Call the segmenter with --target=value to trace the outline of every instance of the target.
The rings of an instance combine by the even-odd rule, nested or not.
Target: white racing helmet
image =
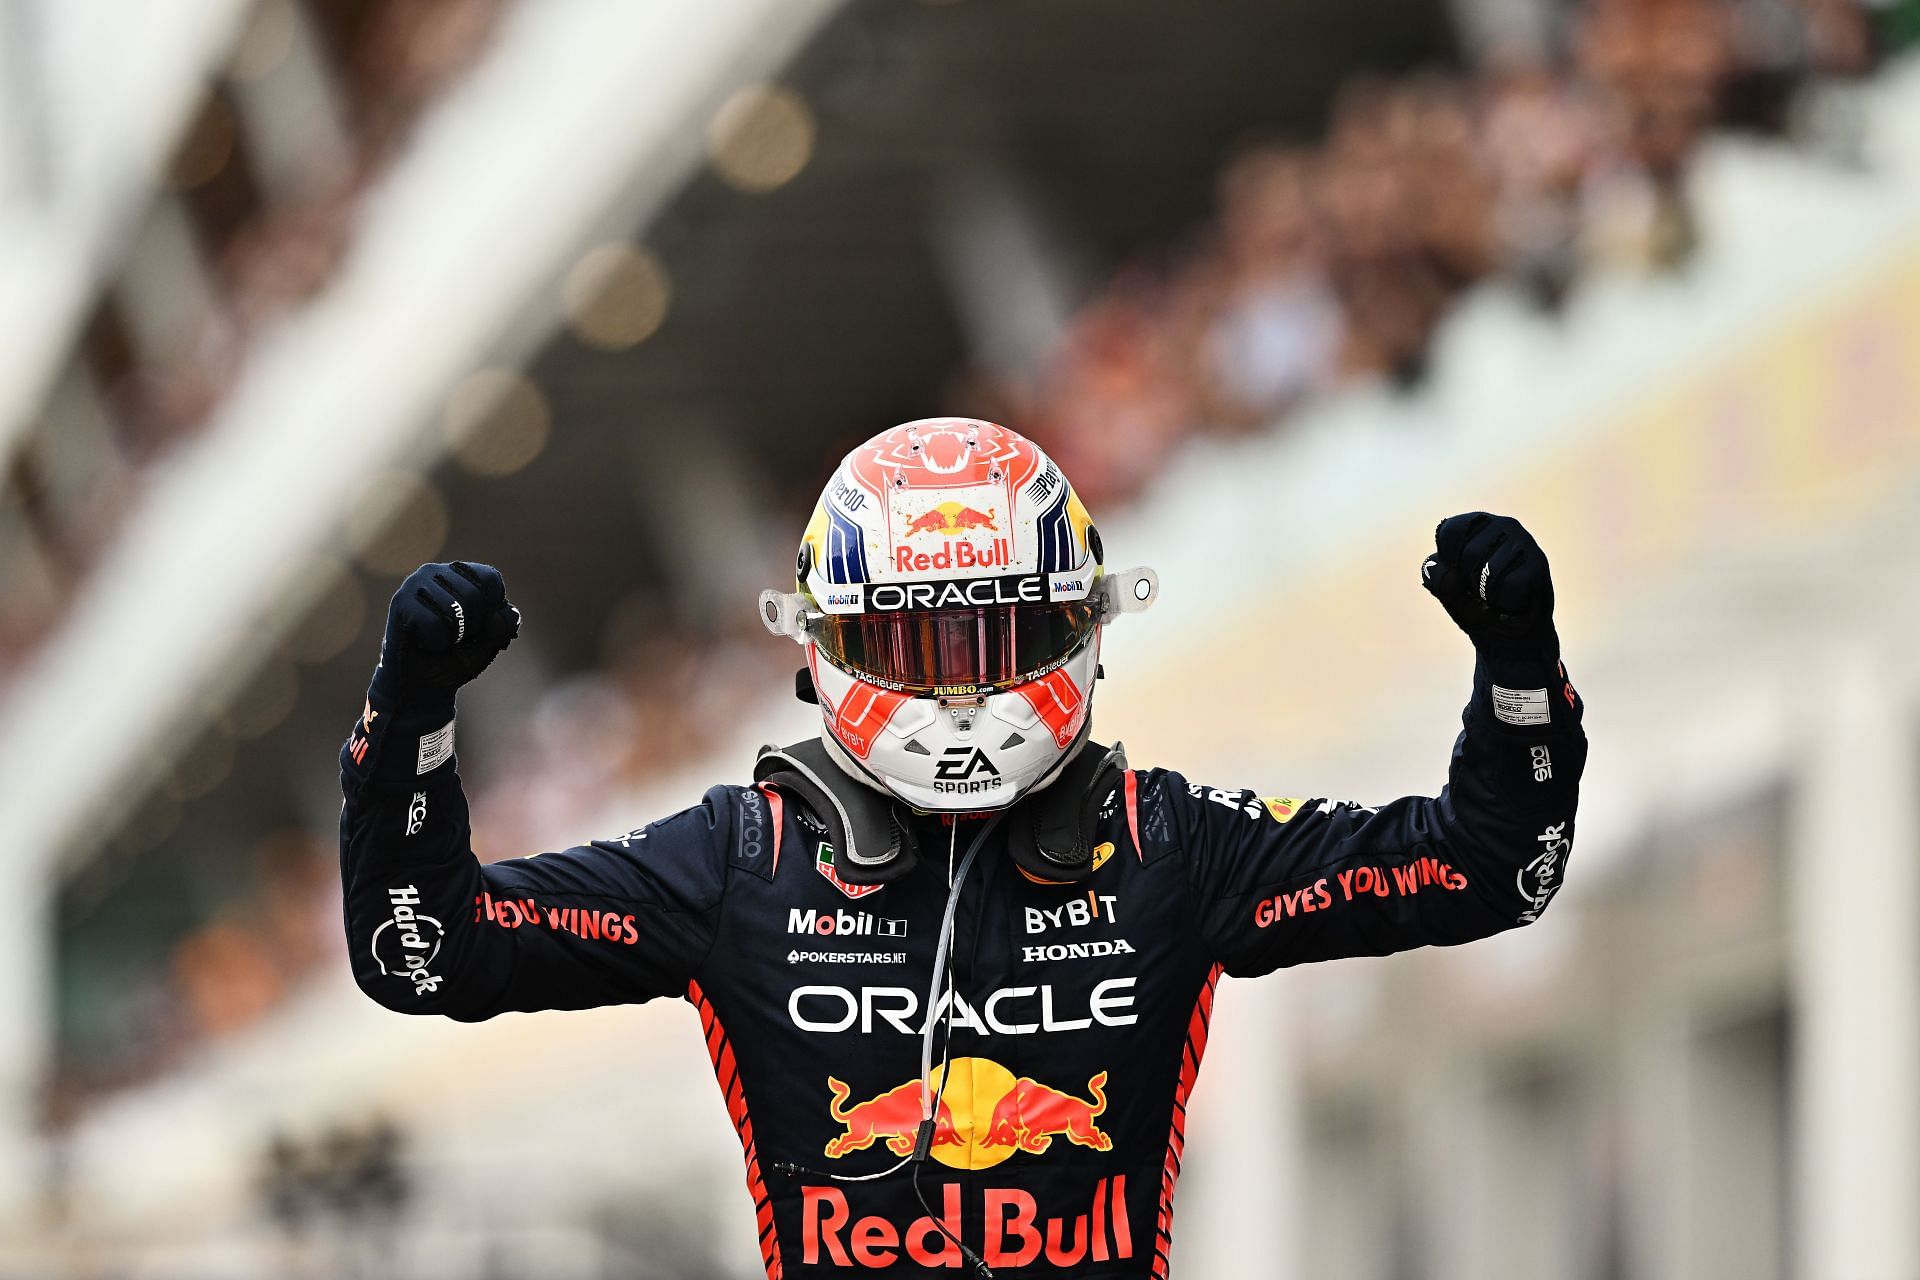
[[[973,419],[939,417],[897,426],[854,449],[839,466],[817,504],[799,549],[796,592],[763,591],[760,612],[767,627],[804,645],[829,753],[852,775],[922,811],[977,812],[1002,808],[1052,780],[1086,738],[1103,626],[1119,613],[1146,609],[1157,593],[1157,577],[1148,569],[1108,572],[1091,518],[1056,465],[1033,443],[1007,428]]]

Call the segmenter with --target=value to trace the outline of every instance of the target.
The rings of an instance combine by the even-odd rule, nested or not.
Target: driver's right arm
[[[471,851],[467,807],[453,756],[454,695],[512,641],[520,623],[498,572],[483,564],[425,564],[404,582],[390,605],[382,651],[361,718],[342,750],[341,869],[351,963],[360,989],[389,1009],[477,1020],[502,1012],[635,1002],[685,992],[711,945],[743,798],[738,788],[714,788],[698,806],[624,836],[535,857],[482,866]]]
[[[505,1011],[588,1007],[683,994],[711,945],[735,826],[738,790],[716,786],[697,806],[624,836],[533,857],[482,865],[471,852],[466,799],[449,760],[443,776],[397,790],[354,776],[349,759],[343,772],[342,867],[346,925],[354,977],[365,994],[391,1010],[480,1020]]]

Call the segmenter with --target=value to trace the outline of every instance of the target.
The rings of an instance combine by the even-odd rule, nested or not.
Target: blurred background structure
[[[790,697],[791,650],[757,630],[752,592],[785,579],[803,517],[835,457],[885,424],[938,412],[990,417],[1037,436],[1076,480],[1120,558],[1160,568],[1163,607],[1110,639],[1098,732],[1208,783],[1367,800],[1440,786],[1469,655],[1413,576],[1439,516],[1482,507],[1522,517],[1555,558],[1568,662],[1591,704],[1593,757],[1571,883],[1541,927],[1466,949],[1328,966],[1224,988],[1181,1198],[1175,1272],[1192,1277],[1913,1280],[1920,1265],[1920,77],[1915,0],[1212,0],[948,0],[0,0],[0,851],[12,927],[0,932],[0,1277],[750,1277],[759,1264],[734,1141],[687,1009],[662,1006],[440,1025],[388,1016],[351,988],[337,911],[335,751],[359,706],[388,593],[414,563],[450,554],[499,564],[528,620],[521,641],[463,700],[461,751],[483,857],[559,847],[679,808],[810,718]]]

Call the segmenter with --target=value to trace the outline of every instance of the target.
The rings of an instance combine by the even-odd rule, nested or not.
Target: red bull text
[[[1018,1188],[983,1188],[984,1236],[979,1253],[991,1268],[1019,1269],[1043,1260],[1055,1268],[1132,1258],[1133,1243],[1125,1199],[1125,1174],[1099,1179],[1087,1209],[1070,1216],[1044,1216],[1035,1195]],[[868,1215],[855,1219],[846,1192],[836,1187],[803,1187],[803,1262],[809,1266],[876,1269],[892,1266],[905,1259],[924,1268],[961,1269],[964,1259],[940,1226],[957,1237],[962,1232],[962,1187],[949,1183],[942,1188],[940,1220],[921,1215],[903,1227],[884,1216]]]
[[[983,547],[965,539],[949,543],[931,553],[920,551],[904,545],[895,548],[895,570],[901,572],[958,569],[984,569],[1005,568],[1011,565],[1010,541],[1000,536]]]

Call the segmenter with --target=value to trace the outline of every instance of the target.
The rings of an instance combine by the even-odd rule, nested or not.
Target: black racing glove
[[[1475,511],[1441,520],[1435,531],[1435,551],[1421,566],[1422,582],[1482,654],[1501,659],[1541,659],[1557,662],[1559,647],[1553,621],[1554,593],[1546,555],[1517,519]]]
[[[439,771],[452,761],[454,701],[457,688],[478,676],[519,633],[520,614],[507,598],[502,575],[491,566],[457,561],[421,565],[403,582],[390,601],[380,660],[369,686],[363,714],[343,752],[343,767],[350,773],[394,783],[408,782]]]
[[[374,676],[374,687],[390,692],[398,702],[442,703],[450,710],[454,691],[479,675],[518,634],[521,614],[507,599],[502,574],[489,565],[460,562],[422,564],[401,585],[390,602],[380,664]]]

